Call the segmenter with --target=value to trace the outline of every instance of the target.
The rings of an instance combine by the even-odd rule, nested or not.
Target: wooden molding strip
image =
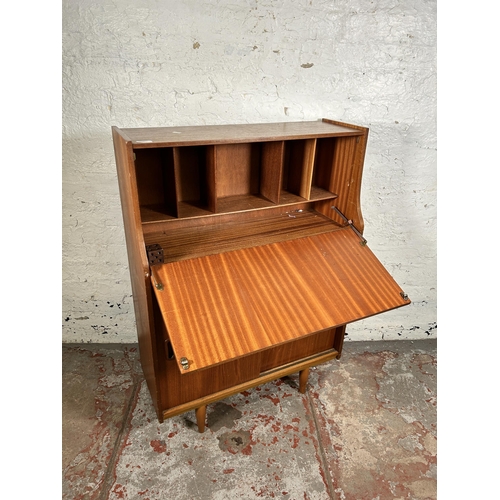
[[[300,371],[326,362],[336,358],[338,354],[338,350],[332,349],[318,355],[314,355],[299,361],[290,363],[263,373],[258,377],[247,382],[238,385],[189,402],[169,409],[163,412],[163,418],[166,419],[223,399],[243,391]]]

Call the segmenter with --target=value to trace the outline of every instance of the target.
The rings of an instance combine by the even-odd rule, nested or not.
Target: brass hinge
[[[151,279],[155,288],[160,291],[164,291],[164,287],[162,283],[157,281],[155,274],[155,273],[152,269],[151,275]]]
[[[353,224],[352,220],[347,218],[337,207],[333,206],[331,208],[335,210],[338,214],[344,221],[347,225],[351,227],[361,240],[361,245],[364,245],[363,246],[367,244],[367,241],[360,232]]]

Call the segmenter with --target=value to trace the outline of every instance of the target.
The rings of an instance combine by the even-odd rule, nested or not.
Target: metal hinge
[[[335,210],[337,212],[347,225],[351,227],[361,240],[361,245],[364,245],[363,246],[367,244],[367,241],[360,232],[353,224],[352,220],[347,218],[337,207],[333,206],[331,208]]]
[[[164,255],[163,248],[158,244],[146,245],[146,249],[150,266],[156,265],[164,263]]]
[[[157,290],[162,291],[164,290],[164,287],[162,283],[157,281],[156,277],[154,272],[151,272],[151,278],[154,286]]]
[[[154,285],[157,290],[162,291],[163,291],[164,288],[162,283],[157,282],[155,278],[154,279],[154,275],[153,277]]]
[[[148,259],[149,265],[152,266],[162,264],[164,263],[164,255],[162,247],[158,244],[147,245],[146,248]],[[156,281],[156,279],[153,273],[151,273],[152,278],[154,285],[157,290],[162,291],[164,288],[162,283]]]

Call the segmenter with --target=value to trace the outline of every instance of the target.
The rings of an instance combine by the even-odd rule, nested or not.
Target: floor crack
[[[335,492],[332,478],[329,467],[328,462],[325,451],[323,446],[322,439],[320,433],[320,427],[312,400],[308,389],[306,395],[312,417],[314,424],[316,433],[316,437],[318,444],[320,464],[324,471],[324,476],[327,483],[326,485],[330,498],[333,500],[335,499]]]
[[[114,444],[113,449],[105,474],[99,496],[99,500],[107,500],[109,496],[112,487],[115,480],[114,474],[119,457],[123,449],[122,443],[126,436],[127,428],[130,428],[131,419],[138,400],[140,390],[142,383],[141,377],[135,375],[133,376],[134,388],[126,409],[120,430]]]

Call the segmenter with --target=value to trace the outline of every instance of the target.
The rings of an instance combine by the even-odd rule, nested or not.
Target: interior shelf
[[[337,198],[337,194],[335,194],[327,190],[313,185],[311,188],[310,194],[309,201],[319,201],[333,199]]]
[[[204,218],[219,215],[256,210],[269,209],[278,207],[291,208],[308,202],[312,202],[337,199],[337,195],[313,186],[311,190],[311,196],[309,200],[285,191],[281,191],[280,196],[280,203],[277,205],[270,201],[258,195],[242,195],[223,198],[218,200],[218,205],[217,213],[212,212],[205,207],[199,205],[195,202],[179,202],[177,209],[177,216],[166,214],[162,205],[140,207],[141,219],[144,225],[166,222],[181,219],[189,219]]]

